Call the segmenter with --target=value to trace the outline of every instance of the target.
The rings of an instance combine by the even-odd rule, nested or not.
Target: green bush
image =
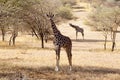
[[[74,0],[61,0],[61,1],[64,6],[67,5],[71,5],[71,6],[76,4],[76,1]]]
[[[68,7],[66,7],[62,6],[62,8],[61,6],[58,12],[58,13],[60,16],[61,17],[65,19],[72,19],[73,17],[73,15],[70,8]]]

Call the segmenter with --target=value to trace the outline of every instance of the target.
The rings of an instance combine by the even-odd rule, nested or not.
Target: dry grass
[[[55,64],[55,53],[52,45],[52,48],[50,47],[52,44],[51,40],[46,46],[47,47],[51,48],[49,49],[42,49],[38,47],[39,48],[30,48],[26,43],[26,49],[20,48],[19,49],[17,44],[17,46],[12,48],[8,48],[2,49],[4,47],[1,47],[0,52],[0,79],[3,80],[10,80],[10,77],[15,75],[17,73],[15,72],[20,72],[29,80],[119,80],[120,78],[120,69],[119,71],[120,64],[119,66],[120,62],[119,57],[120,57],[119,50],[117,53],[117,51],[113,53],[108,50],[109,51],[102,51],[102,49],[99,49],[99,45],[97,50],[92,47],[83,47],[81,50],[79,47],[84,46],[86,45],[81,44],[81,42],[77,41],[73,41],[73,70],[71,73],[68,69],[68,63],[66,54],[64,50],[62,48],[61,55],[61,59],[60,63],[61,69],[59,72],[55,72],[54,70]],[[96,42],[96,44],[101,44],[103,43]],[[89,42],[84,42],[84,44],[86,44]],[[90,44],[92,44],[92,43],[88,43]],[[35,44],[34,42],[33,44]],[[37,43],[36,44],[37,46]]]
[[[64,50],[62,48],[61,54],[60,67],[60,71],[55,73],[54,69],[56,61],[55,60],[56,58],[54,50],[54,47],[51,40],[47,43],[45,43],[45,49],[40,48],[40,41],[29,35],[24,35],[18,36],[16,41],[16,46],[12,47],[13,46],[8,46],[8,38],[6,42],[0,42],[0,80],[10,80],[11,77],[15,77],[15,73],[19,72],[23,74],[27,80],[120,80],[120,45],[119,41],[120,39],[118,36],[117,41],[116,50],[113,52],[110,51],[111,46],[111,42],[108,42],[107,47],[109,48],[105,51],[103,50],[103,46],[104,42],[103,35],[99,32],[91,31],[88,27],[84,25],[82,19],[84,19],[87,14],[87,12],[78,12],[73,10],[74,15],[79,19],[75,20],[71,20],[65,23],[60,24],[58,27],[62,34],[64,34],[72,39],[73,46],[72,50],[73,56],[73,71],[70,72],[68,69],[68,63],[67,56]],[[85,29],[85,40],[80,39],[83,38],[82,37],[80,33],[78,37],[79,39],[75,41],[75,30],[68,25],[69,23],[73,23],[82,27]],[[14,80],[16,79],[11,79]]]
[[[68,68],[67,66],[63,66],[61,67],[61,71],[57,72],[54,71],[54,67],[50,66],[52,67],[43,67],[35,68],[19,67],[16,66],[10,69],[8,68],[1,69],[0,76],[1,76],[1,80],[9,80],[10,77],[14,75],[15,75],[16,71],[18,71],[22,73],[26,78],[28,80],[119,80],[120,78],[120,70],[116,69],[104,68],[100,67],[96,67],[92,66],[92,67],[87,66],[87,67],[74,66],[74,68],[72,72],[71,72],[66,68]]]

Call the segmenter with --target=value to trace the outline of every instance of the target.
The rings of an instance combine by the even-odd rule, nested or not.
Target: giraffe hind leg
[[[84,35],[82,35],[83,39],[84,41]]]
[[[69,48],[70,47],[66,48],[66,51],[69,63],[69,68],[71,72],[72,69],[72,58],[71,47]]]
[[[84,41],[84,33],[82,31],[82,35]]]

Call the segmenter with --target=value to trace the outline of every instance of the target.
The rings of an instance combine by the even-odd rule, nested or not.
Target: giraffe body
[[[60,55],[61,48],[62,46],[65,50],[67,54],[69,63],[69,68],[71,72],[72,68],[72,52],[71,54],[72,47],[72,43],[70,38],[61,34],[59,30],[57,28],[53,20],[54,15],[53,14],[50,14],[46,16],[50,18],[50,19],[52,30],[53,28],[54,38],[53,43],[55,47],[56,57],[56,66],[55,70],[58,71],[59,71],[59,67]]]
[[[72,45],[70,38],[61,34],[57,35],[56,35],[53,42],[55,46],[66,47],[70,45]]]

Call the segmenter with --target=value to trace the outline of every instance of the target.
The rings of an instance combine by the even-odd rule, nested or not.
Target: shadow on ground
[[[62,66],[60,71],[56,72],[54,71],[54,67],[46,67],[34,68],[16,67],[12,68],[14,69],[4,69],[3,74],[1,71],[0,76],[1,77],[10,76],[8,75],[12,73],[7,74],[11,71],[14,72],[18,71],[24,74],[28,80],[104,80],[102,79],[107,80],[120,80],[120,69],[111,69],[109,68],[95,67],[90,66],[86,67],[74,66],[73,69],[73,71],[69,71],[68,68],[68,66]],[[6,71],[8,70],[8,72]]]
[[[101,40],[93,39],[79,39],[75,40],[77,39],[72,39],[73,42],[105,42],[105,40]],[[110,42],[110,40],[107,40],[107,42]]]

